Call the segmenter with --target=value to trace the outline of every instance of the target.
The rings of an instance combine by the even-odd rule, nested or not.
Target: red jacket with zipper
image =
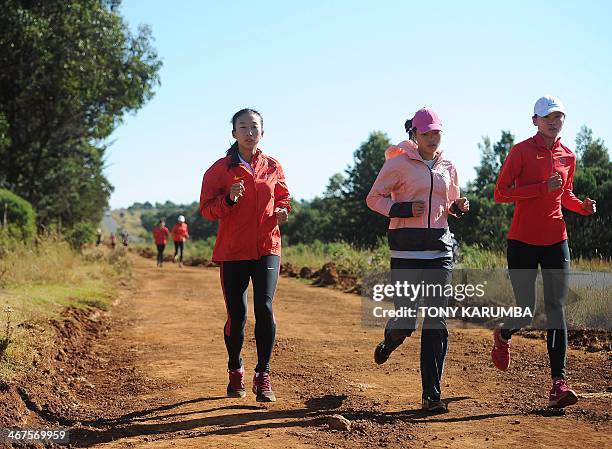
[[[171,232],[173,239],[176,242],[183,242],[189,237],[188,228],[188,224],[184,223],[177,222],[173,227],[172,231]]]
[[[204,174],[200,199],[200,209],[202,216],[210,220],[219,220],[218,231],[212,260],[219,262],[233,260],[256,260],[265,255],[281,255],[281,238],[275,212],[275,208],[284,208],[290,211],[290,197],[281,165],[278,161],[264,154],[258,149],[251,159],[252,172],[240,161],[237,150],[232,151],[229,155],[216,161]],[[229,198],[231,185],[244,180],[245,192],[234,205]]]
[[[155,242],[155,243],[159,245],[168,243],[167,242],[167,238],[169,234],[169,229],[165,226],[156,226],[153,230],[153,234]]]
[[[581,208],[583,203],[573,193],[573,180],[576,164],[576,158],[573,152],[556,140],[551,150],[547,148],[541,135],[536,135],[512,147],[503,165],[497,181],[494,196],[496,202],[515,202],[514,214],[507,238],[529,244],[542,246],[555,244],[567,239],[567,232],[561,209],[562,206],[571,211],[584,215],[589,214]],[[557,171],[562,177],[563,183],[561,188],[548,193],[547,179]]]

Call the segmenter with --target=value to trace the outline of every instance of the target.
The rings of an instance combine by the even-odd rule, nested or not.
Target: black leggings
[[[446,321],[443,316],[434,318],[427,316],[424,320],[421,334],[420,367],[422,382],[422,393],[423,399],[434,400],[440,400],[441,394],[441,381],[443,374],[448,345],[448,333]],[[451,283],[453,263],[450,257],[433,259],[409,259],[391,258],[391,276],[393,285],[396,281],[417,285],[421,284],[445,286]],[[392,318],[388,320],[385,330],[385,343],[392,348],[399,346],[405,339],[413,333],[417,326],[417,317],[412,318]],[[396,310],[407,308],[417,310],[417,306],[434,307],[447,307],[447,297],[434,295],[426,298],[420,298],[416,301],[411,301],[405,297],[394,296],[394,305]]]
[[[157,250],[157,260],[158,264],[162,264],[163,262],[163,255],[165,248],[166,245],[164,244],[156,244]]]
[[[567,241],[563,241],[553,245],[541,246],[531,245],[515,240],[508,240],[507,258],[510,277],[517,305],[524,308],[529,307],[533,316],[535,311],[536,299],[536,282],[538,266],[542,269],[545,311],[547,319],[547,346],[550,362],[552,378],[565,377],[565,371],[567,340],[567,329],[564,311],[564,306],[568,291],[568,281],[570,262],[570,255]],[[502,331],[502,337],[508,339],[521,328],[530,324],[532,319],[518,318],[509,319],[504,325]]]
[[[239,369],[242,365],[242,359],[240,355],[244,340],[244,332],[247,316],[247,291],[249,280],[252,280],[255,318],[255,335],[258,361],[255,372],[269,372],[271,355],[275,339],[276,327],[272,304],[278,280],[280,263],[280,256],[268,255],[256,260],[226,261],[221,262],[220,275],[228,316],[224,328],[224,337],[228,355],[228,369],[233,370]]]
[[[182,241],[174,241],[174,245],[175,249],[174,257],[176,258],[176,257],[180,250],[179,262],[182,262],[183,260],[183,256],[184,242]]]

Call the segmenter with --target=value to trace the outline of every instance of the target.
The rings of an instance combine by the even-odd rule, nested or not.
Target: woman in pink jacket
[[[388,240],[391,251],[391,269],[393,285],[397,281],[413,284],[442,285],[441,291],[450,282],[453,263],[452,253],[453,237],[449,230],[447,220],[449,213],[459,218],[470,209],[466,198],[460,198],[458,177],[455,167],[439,150],[441,138],[442,125],[436,113],[429,109],[423,108],[416,112],[413,118],[405,123],[410,139],[388,149],[385,153],[386,160],[366,200],[369,208],[390,218]],[[448,412],[446,403],[442,401],[440,384],[447,350],[448,334],[445,319],[425,316],[421,336],[420,369],[422,380],[422,409],[432,412]],[[375,348],[375,362],[382,365],[402,342],[416,330],[417,317],[391,318],[385,327],[384,340]],[[435,292],[428,297],[411,299],[405,296],[395,296],[394,301],[396,311],[409,309],[416,310],[419,300],[424,300],[425,306],[444,307],[448,298],[442,296],[435,296]]]

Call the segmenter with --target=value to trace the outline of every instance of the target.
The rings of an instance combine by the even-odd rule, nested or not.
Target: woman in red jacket
[[[218,232],[212,259],[220,264],[220,277],[228,315],[223,332],[228,355],[229,382],[226,390],[229,397],[245,397],[244,370],[241,356],[247,313],[247,290],[250,279],[253,285],[255,320],[255,334],[258,360],[253,381],[253,391],[258,402],[272,402],[276,400],[270,381],[270,359],[275,338],[276,326],[272,306],[279,273],[281,249],[279,225],[287,220],[290,209],[290,199],[282,168],[278,161],[263,153],[257,146],[264,134],[262,117],[256,110],[242,109],[232,117],[232,135],[236,140],[224,157],[215,162],[204,174],[200,200],[201,215],[210,220],[219,220]]]
[[[163,264],[163,255],[167,241],[169,233],[169,229],[165,226],[165,222],[162,218],[158,224],[153,230],[153,234],[155,242],[157,249],[157,266],[162,268]]]
[[[176,262],[178,257],[179,264],[179,268],[183,266],[183,259],[184,243],[189,236],[188,227],[185,222],[185,218],[182,214],[178,216],[178,221],[173,227],[172,231],[171,231],[174,243],[175,251],[173,261]]]
[[[529,309],[533,317],[536,300],[535,283],[539,265],[542,270],[545,310],[547,318],[547,346],[553,383],[549,396],[549,407],[560,408],[577,403],[577,396],[569,387],[565,378],[567,331],[564,309],[564,304],[568,291],[568,275],[570,260],[566,229],[561,207],[582,215],[592,215],[596,209],[595,201],[588,198],[581,202],[573,193],[573,179],[576,166],[576,158],[573,152],[562,144],[559,137],[565,118],[565,109],[560,100],[552,96],[545,96],[536,101],[532,122],[539,129],[536,135],[515,145],[510,151],[499,174],[494,194],[495,202],[511,202],[515,204],[513,219],[508,233],[507,258],[509,273],[517,305]],[[514,317],[495,329],[492,356],[493,363],[500,370],[506,371],[510,364],[510,342],[513,334],[530,323],[530,319]]]

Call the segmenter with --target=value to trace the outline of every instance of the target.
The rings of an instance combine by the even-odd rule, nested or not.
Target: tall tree
[[[385,235],[388,224],[388,218],[373,212],[366,206],[366,198],[384,162],[384,153],[391,142],[385,133],[378,131],[373,131],[354,153],[354,165],[346,170],[347,178],[344,190],[343,205],[343,220],[339,224],[344,240],[359,246],[370,247],[375,246],[380,238]]]
[[[612,164],[609,157],[609,153],[604,141],[600,138],[594,138],[592,130],[586,126],[582,126],[576,138],[577,168],[574,177],[573,191],[581,200],[588,196],[597,201],[597,213],[589,217],[584,217],[564,210],[564,216],[568,229],[570,248],[574,257],[578,256],[588,258],[597,257],[612,258]]]
[[[500,140],[492,144],[490,137],[483,137],[483,142],[478,144],[481,157],[479,166],[475,167],[476,173],[476,178],[470,183],[468,188],[471,193],[478,192],[483,196],[487,196],[492,197],[494,188],[498,174],[509,151],[514,144],[514,135],[509,131],[502,131]]]
[[[42,223],[60,221],[69,225],[83,220],[98,221],[112,189],[102,173],[105,150],[104,141],[122,121],[125,114],[140,108],[152,97],[154,88],[159,82],[158,73],[161,63],[151,45],[150,28],[140,27],[134,36],[117,11],[120,1],[96,0],[48,1],[0,0],[0,115],[6,118],[9,146],[0,148],[0,184],[22,196],[33,204]]]

